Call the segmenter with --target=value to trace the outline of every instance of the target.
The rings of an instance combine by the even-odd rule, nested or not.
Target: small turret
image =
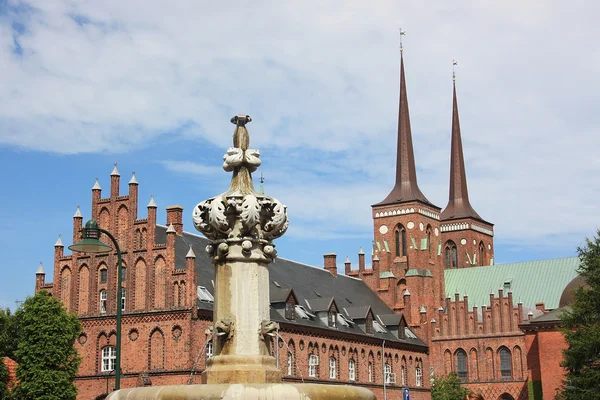
[[[117,163],[114,163],[114,168],[110,175],[111,179],[111,186],[110,197],[113,199],[119,196],[120,172],[117,169]]]
[[[36,282],[35,291],[36,293],[44,286],[45,282],[45,272],[43,268],[42,262],[40,260],[40,264],[36,272]]]
[[[131,206],[130,209],[131,216],[133,221],[137,220],[138,198],[138,187],[139,185],[135,175],[135,171],[133,171],[132,176],[129,182],[129,197]]]

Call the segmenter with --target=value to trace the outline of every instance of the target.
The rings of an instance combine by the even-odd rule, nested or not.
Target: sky
[[[370,206],[384,199],[394,184],[399,80],[399,29],[406,31],[403,41],[408,96],[419,187],[431,202],[443,208],[448,200],[452,91],[452,60],[457,60],[456,81],[470,200],[477,213],[495,224],[495,262],[500,263],[575,256],[578,248],[599,229],[600,121],[600,51],[598,47],[600,5],[590,1],[508,0],[500,2],[464,1],[344,1],[277,1],[229,2],[129,0],[77,1],[32,1],[0,0],[0,167],[3,179],[0,189],[0,241],[4,245],[0,265],[0,307],[12,307],[34,293],[35,273],[41,260],[47,273],[46,281],[52,281],[54,244],[61,233],[65,246],[71,245],[72,218],[78,204],[86,221],[90,216],[92,187],[97,176],[107,197],[114,162],[121,173],[121,194],[125,194],[133,170],[139,182],[139,216],[144,218],[151,193],[156,197],[159,224],[166,221],[165,207],[177,203],[184,207],[184,230],[194,232],[190,214],[195,204],[227,190],[231,176],[221,169],[222,156],[230,145],[234,127],[229,121],[234,114],[251,114],[251,147],[260,149],[265,192],[287,204],[291,228],[277,243],[279,256],[322,267],[324,253],[335,252],[342,271],[346,255],[356,267],[360,246],[370,251],[373,225]]]

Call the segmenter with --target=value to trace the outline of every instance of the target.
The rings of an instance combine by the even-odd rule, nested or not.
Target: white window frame
[[[406,369],[405,365],[402,365],[401,370],[401,382],[402,386],[405,386],[406,384]]]
[[[212,294],[208,291],[206,287],[202,286],[197,286],[197,296],[199,300],[210,303],[214,303],[214,298]]]
[[[207,360],[211,358],[213,355],[213,345],[212,340],[206,343],[206,354],[205,352],[206,358]]]
[[[101,290],[99,294],[100,302],[99,304],[100,308],[100,312],[101,314],[105,314],[107,310],[107,294],[106,290]]]
[[[314,354],[310,354],[312,355],[309,355],[309,362],[308,375],[313,378],[316,377],[316,368],[318,364],[318,356]]]
[[[329,360],[329,378],[332,379],[336,379],[337,377],[336,364],[336,360],[334,357],[330,357]]]
[[[392,373],[392,369],[391,365],[386,363],[384,366],[384,375],[385,383],[387,384],[391,384],[391,381],[390,376]]]
[[[349,380],[354,381],[356,380],[356,374],[355,361],[352,359],[349,360],[348,368]]]
[[[328,314],[328,326],[334,328],[338,327],[337,326],[337,313],[334,311],[329,311]]]
[[[125,311],[126,305],[126,290],[125,288],[121,288],[121,311]]]
[[[373,364],[374,363],[370,362],[368,364],[368,382],[373,382]]]
[[[105,346],[101,351],[101,372],[107,372],[115,370],[116,354],[116,348],[113,346]]]
[[[420,365],[417,365],[415,372],[415,376],[416,378],[415,382],[415,386],[420,387],[422,386],[422,369]]]
[[[287,355],[287,374],[288,376],[292,376],[293,374],[293,356],[291,352],[288,352]]]

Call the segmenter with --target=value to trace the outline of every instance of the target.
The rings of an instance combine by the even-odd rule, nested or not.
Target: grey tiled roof
[[[394,313],[362,280],[344,275],[334,275],[322,268],[318,268],[278,257],[269,265],[270,279],[270,294],[272,304],[286,300],[282,298],[291,288],[298,299],[298,304],[312,312],[325,311],[333,299],[341,313],[345,309],[365,309],[370,306],[375,316],[386,316]],[[191,245],[196,255],[194,260],[199,286],[203,286],[214,295],[214,267],[204,249],[208,244],[208,240],[201,236],[184,232],[184,234],[176,237],[175,248],[175,261],[177,269],[186,269],[186,255]],[[413,346],[422,347],[422,351],[427,351],[427,346],[422,340],[410,338],[400,339],[390,332],[367,334],[356,324],[345,326],[339,323],[333,328],[328,326],[327,321],[319,318],[307,319],[297,317],[293,320],[287,320],[272,306],[270,313],[273,320],[290,325],[303,326],[332,330],[332,335],[336,332],[345,332],[363,336],[379,338],[388,341],[408,344]],[[166,243],[166,226],[157,225],[155,237],[157,243]],[[213,304],[198,301],[198,309],[213,310]],[[305,299],[309,299],[312,308],[307,307]],[[321,302],[327,304],[323,311]],[[319,299],[315,305],[315,299]]]

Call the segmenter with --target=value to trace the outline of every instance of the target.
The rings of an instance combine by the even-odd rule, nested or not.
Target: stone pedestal
[[[194,385],[188,385],[153,387],[149,387],[120,390],[109,395],[107,400],[228,400],[273,400],[277,399],[294,400],[376,400],[375,394],[365,388],[340,385],[301,384],[283,384],[270,384]]]

